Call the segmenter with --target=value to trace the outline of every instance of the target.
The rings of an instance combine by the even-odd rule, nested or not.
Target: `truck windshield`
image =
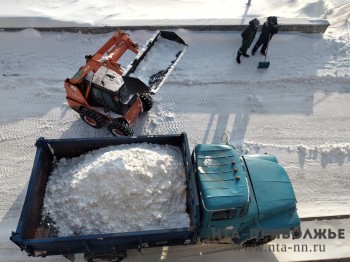
[[[216,211],[212,213],[211,220],[211,221],[215,221],[222,220],[231,219],[235,217],[236,213],[236,209],[230,209],[228,210]]]

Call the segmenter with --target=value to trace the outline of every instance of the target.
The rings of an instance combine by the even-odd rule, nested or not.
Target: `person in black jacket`
[[[262,45],[260,52],[262,55],[266,55],[266,51],[268,44],[271,39],[273,35],[278,33],[278,28],[277,17],[273,16],[269,16],[271,17],[268,17],[266,22],[263,24],[261,33],[257,41],[252,50],[252,55],[255,55],[256,52],[261,45]]]
[[[260,23],[259,20],[255,18],[249,22],[249,26],[243,31],[241,35],[242,37],[242,44],[237,53],[236,61],[240,64],[241,62],[240,58],[242,54],[244,57],[248,57],[250,56],[246,53],[247,51],[254,39],[257,31],[257,27],[258,27]]]

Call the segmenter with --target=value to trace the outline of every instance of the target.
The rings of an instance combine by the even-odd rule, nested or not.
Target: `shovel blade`
[[[256,68],[261,69],[265,69],[269,68],[270,64],[269,60],[268,62],[259,62],[258,67]]]

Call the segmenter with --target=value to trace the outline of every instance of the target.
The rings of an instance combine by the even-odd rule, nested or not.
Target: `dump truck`
[[[82,120],[91,127],[98,129],[106,126],[113,136],[129,136],[133,135],[133,124],[141,113],[151,110],[153,103],[152,95],[158,91],[182,56],[186,49],[187,45],[177,34],[171,31],[159,31],[150,38],[144,46],[133,41],[128,34],[123,31],[117,31],[112,36],[94,55],[85,55],[86,64],[79,69],[72,78],[67,78],[64,82],[64,86],[66,93],[66,99],[70,107],[79,114]],[[125,66],[121,65],[119,60],[128,51],[137,55],[129,65]]]
[[[148,136],[97,138],[54,139],[39,138],[36,142],[37,149],[32,171],[23,207],[16,231],[9,238],[30,256],[41,257],[56,255],[62,255],[74,262],[74,254],[84,253],[85,261],[120,261],[127,257],[127,250],[180,245],[197,245],[205,243],[225,243],[229,242],[242,247],[261,245],[273,240],[279,234],[286,234],[297,239],[300,234],[300,221],[296,207],[296,199],[291,182],[285,170],[278,162],[275,156],[267,154],[255,155],[240,155],[233,146],[227,143],[213,144],[198,144],[190,153],[188,139],[186,133],[176,134]],[[111,232],[100,234],[77,234],[61,237],[49,225],[42,215],[43,201],[49,177],[57,161],[63,158],[74,158],[95,150],[114,145],[123,147],[127,145],[135,146],[144,143],[158,145],[172,145],[180,151],[186,180],[186,209],[189,219],[189,225],[185,227],[160,228],[153,230],[143,230],[128,232]],[[114,174],[118,177],[118,169]]]

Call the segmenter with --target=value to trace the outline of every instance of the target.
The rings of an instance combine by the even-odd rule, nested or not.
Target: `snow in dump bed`
[[[153,46],[142,60],[134,72],[130,76],[141,79],[145,83],[151,86],[153,81],[152,82],[152,77],[159,73],[160,74],[170,66],[177,57],[177,54],[182,51],[183,51],[186,46],[177,42],[166,39],[160,36],[158,36],[157,40]]]
[[[82,235],[173,228],[189,227],[190,223],[189,217],[186,211],[186,181],[181,152],[178,148],[168,145],[143,144],[111,146],[92,151],[78,157],[70,159],[63,158],[59,161],[49,177],[44,200],[43,216],[50,215],[55,222],[59,232],[58,236],[68,236],[76,234]]]

